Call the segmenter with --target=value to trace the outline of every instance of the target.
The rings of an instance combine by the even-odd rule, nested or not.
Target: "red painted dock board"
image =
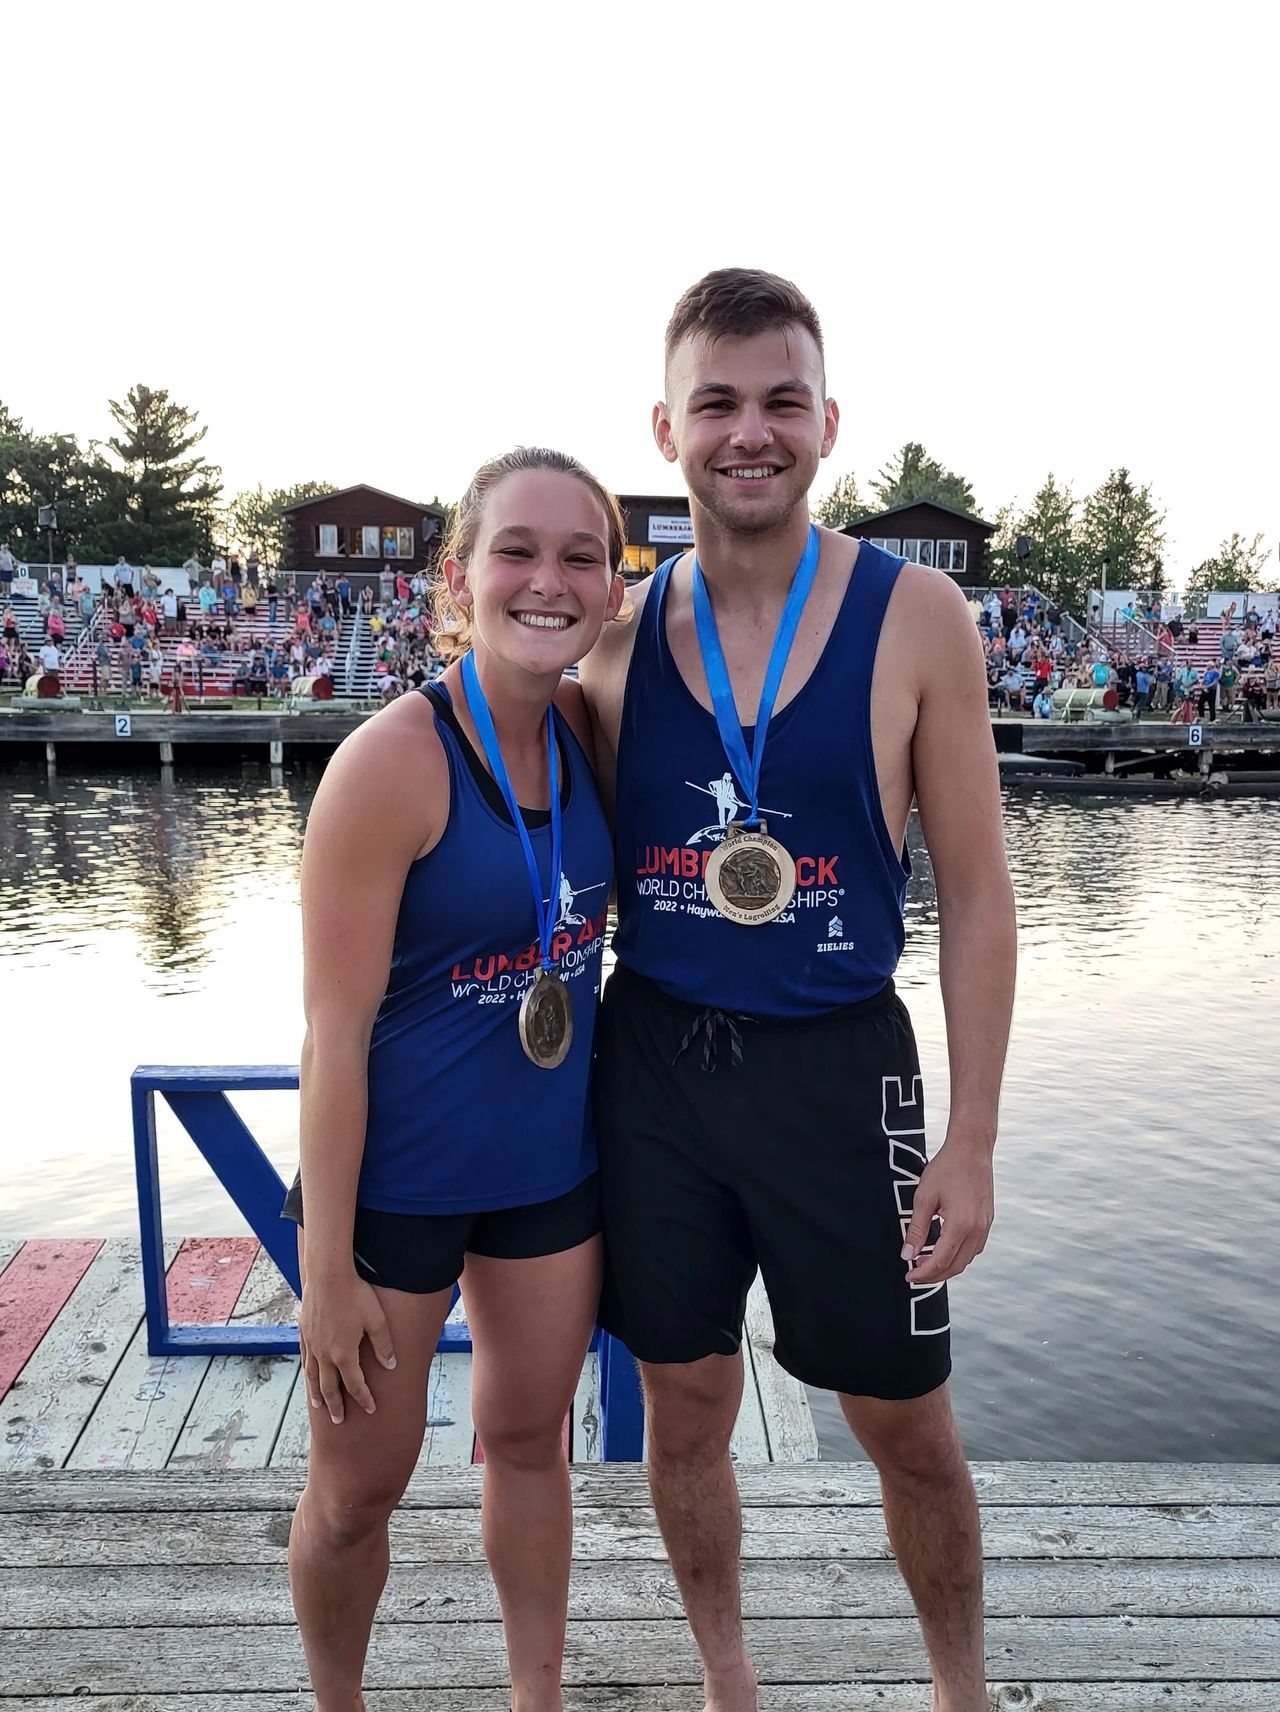
[[[0,1277],[0,1397],[2,1399],[81,1280],[102,1245],[101,1239],[35,1239],[25,1242]]]
[[[171,1323],[175,1325],[202,1323],[222,1324],[229,1320],[259,1250],[258,1239],[250,1237],[202,1238],[184,1239],[167,1273],[167,1299]]]
[[[482,1464],[486,1461],[484,1450],[478,1436],[473,1436],[473,1451],[472,1462],[473,1466]],[[571,1412],[565,1418],[562,1433],[562,1443],[567,1457],[570,1449]]]

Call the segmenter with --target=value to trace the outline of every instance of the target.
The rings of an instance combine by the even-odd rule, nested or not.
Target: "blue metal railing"
[[[280,1216],[286,1186],[238,1112],[230,1104],[227,1093],[299,1089],[297,1066],[210,1067],[139,1066],[130,1078],[148,1350],[151,1355],[298,1354],[297,1326],[254,1325],[172,1325],[168,1311],[155,1113],[156,1094],[164,1098],[294,1292],[301,1295],[295,1226]],[[643,1409],[636,1366],[624,1345],[597,1326],[589,1347],[599,1353],[603,1457],[609,1461],[639,1461],[643,1452]],[[464,1323],[445,1324],[437,1347],[440,1352],[469,1352],[472,1347],[470,1328]]]

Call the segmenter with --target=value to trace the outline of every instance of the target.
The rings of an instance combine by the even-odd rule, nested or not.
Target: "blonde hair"
[[[437,564],[452,558],[465,567],[470,564],[489,495],[506,476],[529,470],[547,470],[576,477],[594,494],[605,512],[607,528],[607,562],[613,575],[622,569],[625,541],[625,523],[617,498],[577,460],[568,454],[541,447],[521,447],[486,462],[476,473],[455,508]],[[471,615],[456,602],[440,570],[436,572],[430,593],[436,622],[431,647],[449,663],[469,651],[472,641]]]

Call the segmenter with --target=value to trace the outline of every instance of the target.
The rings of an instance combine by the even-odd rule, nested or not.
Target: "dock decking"
[[[131,1712],[307,1712],[310,1703],[284,1568],[290,1516],[302,1484],[305,1426],[297,1407],[296,1360],[288,1357],[146,1357],[137,1251],[124,1243],[0,1243],[0,1485],[0,1712]],[[1280,1476],[1268,1465],[1059,1465],[975,1464],[987,1557],[988,1655],[994,1706],[1005,1712],[1280,1712]],[[889,1553],[874,1471],[863,1463],[816,1463],[807,1407],[797,1409],[794,1384],[772,1364],[767,1301],[753,1297],[749,1401],[735,1439],[744,1509],[744,1586],[748,1633],[761,1672],[763,1712],[928,1712],[927,1667],[907,1596]],[[392,1567],[366,1672],[369,1712],[499,1712],[507,1706],[500,1624],[479,1543],[479,1470],[464,1404],[466,1355],[437,1357],[429,1443],[392,1530]],[[638,1465],[593,1465],[591,1370],[586,1372],[571,1431],[577,1523],[566,1671],[568,1712],[700,1712],[696,1661]],[[250,1240],[184,1243],[168,1268],[183,1315],[292,1317],[293,1299]]]

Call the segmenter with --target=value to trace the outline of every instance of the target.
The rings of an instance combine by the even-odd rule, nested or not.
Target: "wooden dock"
[[[302,1484],[305,1431],[294,1357],[147,1357],[137,1251],[122,1243],[0,1243],[0,1534],[0,1712],[126,1712],[305,1712],[310,1704],[284,1569],[289,1519]],[[1006,1465],[975,1465],[987,1551],[988,1666],[1001,1712],[1278,1712],[1280,1704],[1280,1476],[1266,1465]],[[752,1296],[748,1400],[734,1440],[745,1511],[744,1584],[749,1637],[762,1673],[764,1712],[927,1712],[929,1698],[919,1632],[888,1548],[873,1470],[863,1463],[817,1463],[804,1397],[773,1363],[767,1301]],[[431,1422],[420,1467],[393,1525],[393,1563],[367,1670],[369,1712],[498,1712],[506,1706],[501,1630],[479,1543],[480,1478],[465,1403],[466,1355],[447,1354],[432,1372]],[[697,1666],[638,1465],[593,1463],[593,1382],[588,1364],[572,1424],[577,1526],[566,1672],[568,1712],[698,1712]],[[183,1318],[292,1318],[293,1298],[250,1240],[183,1243],[169,1261],[170,1294]]]

